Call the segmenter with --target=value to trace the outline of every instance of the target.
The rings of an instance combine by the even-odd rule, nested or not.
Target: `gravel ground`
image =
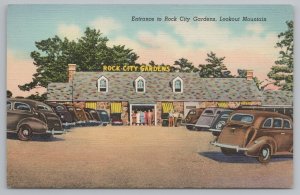
[[[11,188],[291,188],[293,184],[293,159],[289,157],[274,157],[269,164],[265,165],[260,164],[253,158],[240,155],[232,156],[224,156],[219,149],[209,144],[213,137],[210,132],[201,132],[189,131],[182,127],[173,128],[165,127],[142,127],[132,126],[116,127],[109,126],[105,127],[93,127],[75,128],[63,135],[57,136],[48,142],[37,138],[26,143],[13,138],[7,139],[7,185]]]

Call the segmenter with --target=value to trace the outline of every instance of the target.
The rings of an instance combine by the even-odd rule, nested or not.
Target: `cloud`
[[[18,87],[18,85],[22,85],[31,81],[32,81],[32,75],[36,72],[36,68],[34,65],[32,60],[28,58],[29,59],[24,59],[18,58],[16,57],[21,55],[17,52],[10,49],[8,49],[7,52],[7,90],[10,90],[13,94],[14,98],[16,96],[21,96],[25,97],[35,93],[36,92],[43,93],[47,90],[44,88],[40,88],[31,90],[30,92],[25,91],[27,92],[21,91]]]
[[[107,36],[110,32],[115,31],[121,30],[122,26],[119,22],[112,18],[97,18],[89,23],[89,25],[93,28],[100,30],[103,34]]]
[[[132,39],[122,36],[111,39],[110,44],[123,44],[132,49],[141,57],[138,60],[139,63],[147,63],[152,60],[159,64],[161,63],[173,65],[174,61],[182,57],[186,58],[196,66],[206,62],[205,60],[208,52],[212,51],[216,53],[218,57],[226,57],[224,62],[228,68],[233,74],[237,74],[237,69],[254,69],[254,75],[263,80],[267,78],[267,74],[270,70],[278,56],[278,51],[274,46],[277,40],[277,36],[276,33],[265,33],[263,37],[256,33],[252,34],[245,33],[241,36],[237,36],[232,33],[229,28],[221,27],[215,23],[203,24],[203,23],[195,25],[178,23],[179,24],[170,24],[176,34],[176,36],[164,31],[148,32],[150,31],[141,31],[137,33],[137,36]],[[256,32],[264,32],[257,27],[250,26],[248,29],[256,29]]]
[[[263,25],[259,23],[252,23],[254,24],[249,24],[246,26],[246,30],[247,30],[253,33],[258,34],[262,34],[260,33],[264,32],[265,29]]]
[[[76,39],[81,37],[82,36],[82,32],[79,26],[78,26],[74,24],[60,24],[58,27],[58,36],[62,37],[66,37],[71,40],[76,40]]]

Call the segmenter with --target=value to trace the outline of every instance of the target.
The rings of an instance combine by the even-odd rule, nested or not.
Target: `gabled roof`
[[[73,95],[74,101],[128,101],[131,103],[147,103],[159,101],[261,101],[262,97],[261,93],[257,88],[254,81],[248,81],[243,78],[200,78],[197,73],[181,73],[171,72],[167,73],[151,72],[77,72],[74,74],[73,87],[74,88]],[[48,85],[48,101],[64,101],[71,98],[71,85],[68,83],[52,83]],[[146,81],[146,93],[136,93],[134,83],[135,79],[140,76],[142,76]],[[97,92],[97,79],[104,75],[108,80],[108,92]],[[174,93],[172,90],[172,80],[179,76],[183,81],[183,93]]]
[[[264,96],[262,103],[263,106],[292,106],[293,104],[293,93],[290,91],[279,91],[281,90],[273,91],[269,90],[263,92],[263,98]]]

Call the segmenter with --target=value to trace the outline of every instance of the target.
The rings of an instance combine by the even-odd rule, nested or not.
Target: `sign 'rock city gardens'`
[[[170,65],[122,65],[124,66],[118,65],[104,65],[102,69],[104,73],[105,72],[170,72],[171,70],[171,69]]]

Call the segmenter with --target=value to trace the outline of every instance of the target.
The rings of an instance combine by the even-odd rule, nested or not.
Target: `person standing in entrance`
[[[148,114],[147,112],[148,116],[147,119],[148,117],[148,125],[151,126],[152,126],[152,110],[148,110]]]
[[[132,125],[136,125],[137,121],[136,113],[135,109],[132,114]]]
[[[169,123],[169,127],[173,127],[174,125],[174,118],[173,114],[174,112],[172,108],[169,113],[168,119]]]
[[[140,111],[137,111],[136,116],[136,124],[139,125],[140,125]]]
[[[143,120],[145,119],[144,116],[144,112],[140,111],[140,124],[143,125],[144,125],[145,121]]]
[[[177,127],[178,120],[179,114],[176,110],[175,110],[173,114],[174,122],[174,126]]]
[[[145,110],[144,115],[145,125],[148,125],[148,115],[147,110]]]

